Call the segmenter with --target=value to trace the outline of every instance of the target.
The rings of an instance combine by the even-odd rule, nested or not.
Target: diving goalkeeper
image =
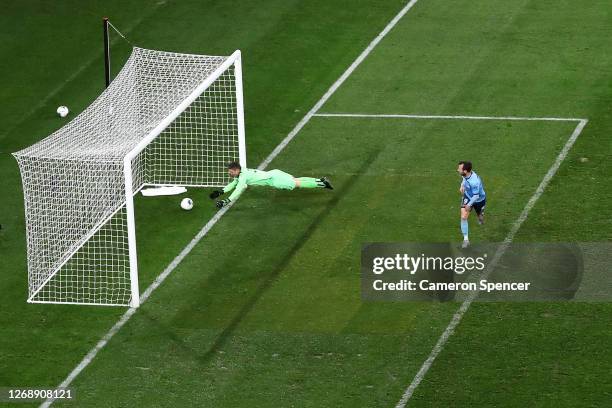
[[[269,186],[277,189],[292,190],[296,188],[320,188],[333,189],[331,183],[325,178],[301,177],[297,178],[280,170],[275,170],[265,171],[254,169],[242,168],[238,162],[231,162],[228,166],[228,174],[235,179],[220,190],[215,190],[210,195],[210,199],[215,199],[224,194],[233,191],[229,198],[221,200],[216,202],[216,206],[220,209],[237,199],[249,185],[258,186]]]

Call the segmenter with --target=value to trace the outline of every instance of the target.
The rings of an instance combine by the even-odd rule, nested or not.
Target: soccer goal
[[[133,198],[144,186],[187,186],[204,187],[221,186],[229,182],[225,164],[235,160],[246,166],[241,64],[240,50],[227,57],[171,53],[135,47],[125,65],[110,85],[91,105],[65,126],[41,141],[14,154],[18,162],[23,182],[26,218],[29,302],[139,306],[138,270]]]

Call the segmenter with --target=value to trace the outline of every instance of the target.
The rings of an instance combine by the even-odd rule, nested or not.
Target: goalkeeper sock
[[[468,220],[461,219],[461,231],[464,237],[464,240],[468,240]]]
[[[310,177],[301,177],[296,179],[299,180],[300,184],[299,188],[320,188],[324,187],[324,184],[318,179]]]

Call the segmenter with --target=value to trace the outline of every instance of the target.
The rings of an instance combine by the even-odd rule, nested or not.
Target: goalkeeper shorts
[[[296,184],[293,176],[280,170],[272,170],[268,172],[272,176],[270,180],[270,186],[279,189],[289,190],[293,190],[296,186]]]

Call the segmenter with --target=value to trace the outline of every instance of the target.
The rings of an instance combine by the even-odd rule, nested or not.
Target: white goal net
[[[15,153],[22,176],[26,213],[29,302],[139,306],[139,298],[133,196],[146,185],[221,186],[228,182],[226,163],[236,160],[246,166],[240,51],[228,57],[182,54],[134,48],[128,61],[107,89],[86,109],[67,125],[34,145]]]

